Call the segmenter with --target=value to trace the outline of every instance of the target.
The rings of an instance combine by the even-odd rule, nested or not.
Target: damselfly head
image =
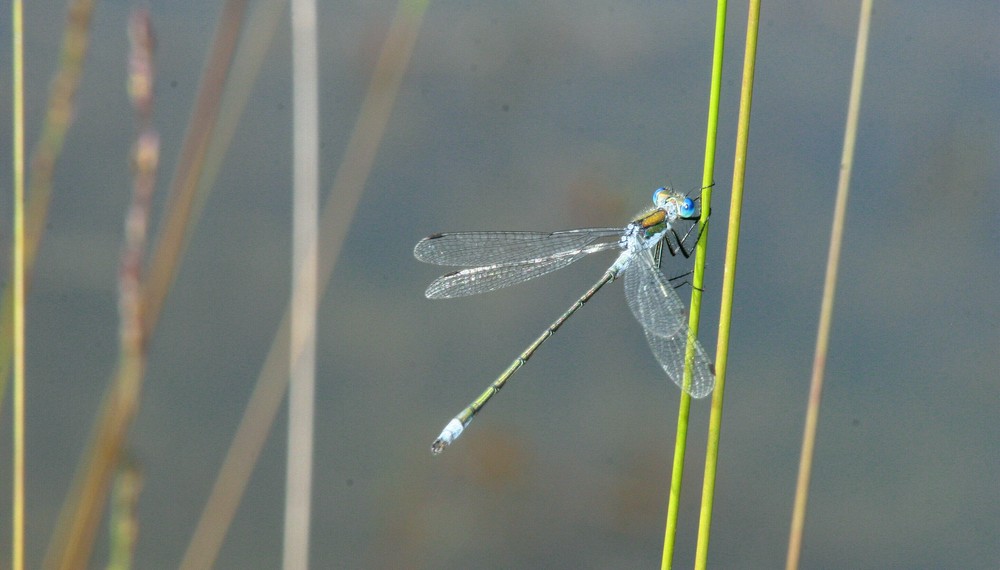
[[[691,198],[675,192],[670,187],[662,187],[655,190],[653,194],[653,203],[656,208],[666,211],[669,219],[680,218],[685,218],[687,219],[697,217],[697,209],[694,202]]]

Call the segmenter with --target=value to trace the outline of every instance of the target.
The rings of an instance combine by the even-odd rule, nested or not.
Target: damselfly
[[[467,268],[438,277],[426,290],[427,299],[451,298],[484,293],[526,281],[564,267],[592,253],[608,250],[621,250],[617,259],[594,285],[544,331],[482,394],[450,421],[432,445],[432,453],[438,454],[458,437],[482,408],[528,360],[538,348],[601,288],[624,273],[626,299],[632,312],[643,328],[652,352],[671,380],[696,399],[708,395],[715,386],[714,369],[704,350],[687,326],[685,308],[669,281],[658,268],[658,254],[664,245],[671,255],[689,255],[684,243],[694,225],[682,237],[672,225],[677,221],[697,218],[697,207],[691,198],[667,188],[658,188],[653,194],[654,207],[642,213],[623,228],[596,228],[551,232],[484,231],[435,234],[416,243],[414,254],[419,261]]]

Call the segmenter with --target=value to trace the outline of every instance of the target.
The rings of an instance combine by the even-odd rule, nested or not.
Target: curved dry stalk
[[[843,233],[846,215],[846,208],[856,139],[873,0],[862,0],[861,5],[857,40],[839,177],[824,286],[807,410],[786,563],[787,570],[796,570],[799,564],[812,464],[829,339]]]

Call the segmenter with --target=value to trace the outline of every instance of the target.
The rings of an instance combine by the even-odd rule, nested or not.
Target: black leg
[[[673,277],[669,277],[668,280],[675,289],[679,289],[685,285],[689,285],[694,289],[704,293],[704,289],[696,287],[694,287],[690,280],[686,279],[686,278],[694,274],[692,270],[687,272]],[[683,279],[683,281],[677,282],[676,281],[680,280]]]
[[[685,245],[685,243],[692,234],[697,224],[693,224],[687,229],[682,238],[673,227],[669,230],[673,237],[675,242],[671,242],[668,235],[664,237],[663,241],[667,242],[668,250],[672,256],[676,256],[679,252],[684,258],[689,258],[693,251],[688,249]],[[700,237],[701,232],[699,231],[698,236]]]

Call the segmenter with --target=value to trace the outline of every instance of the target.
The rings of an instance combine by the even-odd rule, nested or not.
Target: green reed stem
[[[715,160],[722,75],[727,5],[727,0],[718,0],[712,68],[701,197],[702,204],[699,225],[699,239],[696,247],[689,321],[689,342],[687,348],[686,362],[691,362],[693,347],[690,340],[697,338],[699,322],[707,244],[707,226],[710,212]],[[680,398],[668,508],[661,566],[663,570],[671,567],[675,543],[687,437],[691,398],[686,392],[682,392]],[[685,366],[685,384],[689,381],[690,370]]]
[[[759,0],[751,0],[748,18],[733,175],[729,223],[724,271],[716,361],[716,385],[712,400],[703,484],[700,519],[695,562],[695,569],[706,569],[717,468],[725,384],[728,360],[728,349],[740,229],[740,225],[753,88],[760,6]]]

